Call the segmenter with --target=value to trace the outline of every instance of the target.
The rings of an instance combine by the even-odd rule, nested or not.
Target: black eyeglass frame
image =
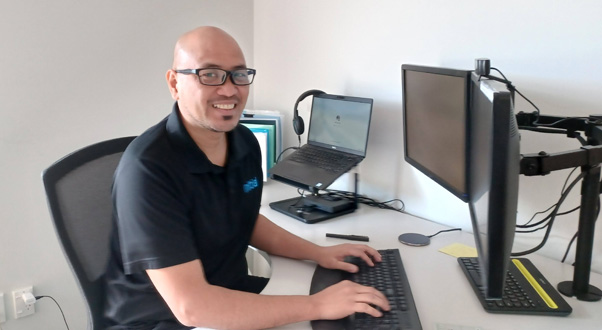
[[[210,86],[219,86],[224,85],[229,76],[232,83],[237,86],[245,86],[250,85],[253,83],[256,73],[256,69],[246,68],[242,68],[229,71],[219,68],[200,68],[196,69],[187,69],[173,70],[174,72],[182,74],[193,74],[197,76],[200,84]],[[221,71],[226,73],[220,84],[207,84],[202,82],[199,73],[204,70],[216,70]],[[248,75],[252,76],[249,83],[241,84],[236,82],[232,74],[233,72],[242,70],[246,70]]]

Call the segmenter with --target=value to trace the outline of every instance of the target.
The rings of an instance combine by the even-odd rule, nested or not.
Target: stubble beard
[[[208,122],[203,122],[205,123],[201,123],[201,126],[206,129],[212,132],[219,133],[225,133],[231,131],[235,128],[237,123],[232,126],[232,128],[226,129],[221,129],[217,128],[217,125],[212,125],[212,124]],[[228,115],[224,116],[222,116],[222,119],[225,123],[234,119],[234,116]]]

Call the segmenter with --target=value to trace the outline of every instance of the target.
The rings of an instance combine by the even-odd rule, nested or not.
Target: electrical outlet
[[[22,296],[25,293],[33,293],[33,287],[29,286],[12,292],[13,294],[14,317],[17,319],[26,316],[31,315],[35,313],[35,308],[34,303],[26,304]]]
[[[0,323],[2,323],[6,322],[6,316],[4,298],[4,293],[0,293]]]

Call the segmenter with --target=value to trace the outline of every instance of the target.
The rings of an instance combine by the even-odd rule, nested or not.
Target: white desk
[[[399,249],[410,284],[423,329],[433,330],[437,329],[437,324],[448,324],[475,327],[485,330],[534,329],[572,329],[577,330],[602,329],[602,302],[583,302],[574,298],[564,297],[574,310],[568,317],[558,317],[490,314],[484,310],[455,258],[437,250],[453,243],[462,243],[474,247],[473,234],[458,231],[442,233],[432,238],[429,247],[412,247],[399,243],[397,239],[400,233],[415,232],[430,235],[448,227],[398,212],[374,208],[363,205],[356,212],[337,218],[314,224],[306,224],[268,208],[270,202],[297,196],[296,189],[277,182],[267,182],[264,188],[264,203],[261,212],[278,225],[295,234],[320,245],[333,245],[352,241],[324,237],[327,232],[346,234],[366,235],[370,237],[369,245],[377,249]],[[262,293],[273,295],[308,295],[315,263],[271,256],[272,268],[272,276],[267,286]],[[555,285],[560,281],[573,280],[573,266],[534,254],[527,256],[550,282]],[[309,322],[302,322],[276,328],[283,329],[307,330],[311,329]],[[590,283],[602,289],[602,274],[591,273]]]

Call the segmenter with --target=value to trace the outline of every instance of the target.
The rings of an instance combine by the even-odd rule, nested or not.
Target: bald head
[[[177,103],[184,126],[199,145],[203,135],[216,133],[217,139],[223,139],[225,133],[235,128],[248,98],[250,85],[236,85],[230,72],[247,68],[245,59],[240,47],[233,37],[221,29],[214,27],[205,26],[197,28],[182,35],[177,41],[174,52],[173,68],[166,72],[167,83],[172,97]],[[230,80],[225,75],[222,84],[214,85],[203,84],[200,77],[191,71],[180,71],[184,70],[208,69],[222,69],[229,73]],[[203,74],[211,75],[206,71],[199,71]]]
[[[200,68],[200,65],[216,65],[216,63],[199,63],[205,54],[210,53],[219,56],[221,52],[230,57],[239,57],[242,62],[240,65],[245,65],[244,55],[238,44],[234,38],[223,30],[212,26],[203,26],[190,31],[182,35],[178,40],[175,47],[173,64],[172,68],[176,69],[193,68]]]

